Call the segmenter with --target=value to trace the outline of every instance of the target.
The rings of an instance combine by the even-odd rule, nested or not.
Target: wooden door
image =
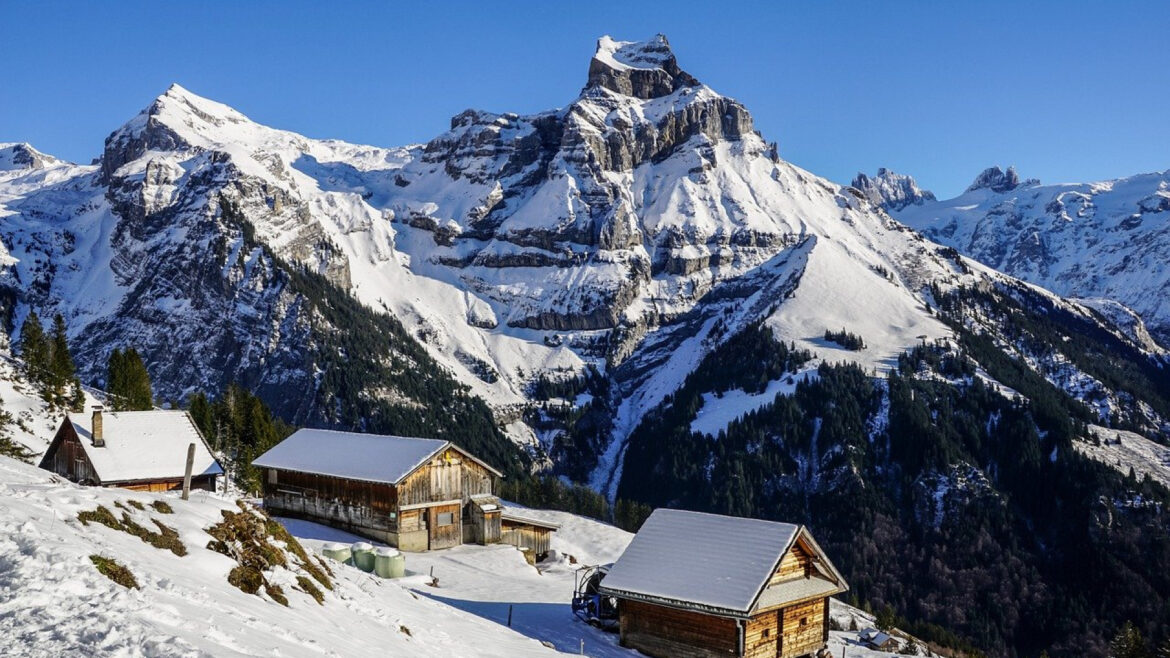
[[[462,543],[462,522],[459,504],[454,505],[436,506],[427,508],[428,536],[428,548],[432,550],[452,547]]]

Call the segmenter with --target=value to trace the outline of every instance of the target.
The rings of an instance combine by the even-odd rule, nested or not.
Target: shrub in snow
[[[129,569],[110,558],[103,557],[98,555],[91,555],[90,559],[100,573],[106,576],[114,582],[127,588],[137,589],[139,586],[133,574]]]

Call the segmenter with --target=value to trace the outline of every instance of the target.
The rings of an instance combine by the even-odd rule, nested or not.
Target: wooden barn
[[[827,645],[829,597],[847,591],[848,585],[814,541],[807,528],[799,525],[659,508],[648,519],[602,581],[600,592],[618,600],[621,645],[657,657],[700,658],[727,656],[786,658],[815,655]]]
[[[107,412],[96,406],[90,415],[72,412],[66,416],[40,462],[40,467],[82,484],[119,487],[136,490],[157,491],[177,490],[182,488],[189,445],[196,445],[191,482],[192,489],[215,490],[216,477],[224,472],[187,412],[162,410]]]
[[[261,468],[265,506],[273,514],[302,518],[334,526],[411,551],[439,549],[466,543],[495,543],[500,541],[502,508],[494,494],[496,480],[503,474],[449,441],[309,429],[301,429],[253,461],[254,466]]]
[[[523,514],[514,509],[509,508],[505,510],[501,517],[501,541],[521,549],[534,561],[542,560],[547,557],[551,548],[551,534],[559,529],[559,525],[531,517]]]

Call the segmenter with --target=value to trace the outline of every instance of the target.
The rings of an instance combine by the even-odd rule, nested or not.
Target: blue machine
[[[601,594],[599,590],[601,582],[613,563],[604,565],[586,566],[577,570],[575,574],[575,588],[572,603],[572,611],[579,618],[589,624],[605,630],[615,630],[618,624],[617,602],[615,598]]]

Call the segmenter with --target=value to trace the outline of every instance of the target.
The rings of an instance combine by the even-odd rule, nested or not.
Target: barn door
[[[428,543],[431,550],[456,546],[462,543],[462,522],[459,505],[451,505],[447,506],[435,506],[427,509],[428,532]]]

